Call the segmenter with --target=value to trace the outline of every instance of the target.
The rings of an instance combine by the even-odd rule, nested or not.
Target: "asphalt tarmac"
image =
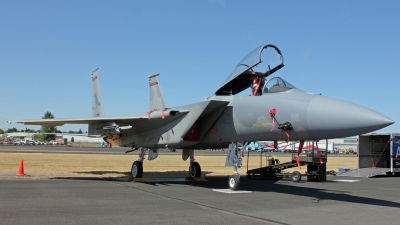
[[[303,181],[296,183],[286,180],[249,179],[243,175],[241,179],[240,189],[251,192],[230,194],[213,191],[213,189],[226,189],[228,184],[228,177],[211,177],[202,182],[189,181],[185,182],[178,182],[162,180],[147,183],[131,182],[125,180],[93,179],[78,178],[74,179],[59,179],[37,180],[17,177],[13,180],[0,180],[0,224],[247,224],[321,224],[325,225],[352,224],[399,224],[400,194],[400,177],[353,178],[329,176],[327,182],[311,182]]]
[[[245,176],[241,180],[241,190],[252,191],[245,194],[229,194],[212,191],[215,189],[227,189],[227,177],[212,177],[203,182],[173,182],[163,181],[148,183],[129,182],[120,180],[94,179],[69,179],[35,180],[20,179],[12,180],[0,180],[0,212],[1,224],[325,224],[399,224],[400,197],[398,194],[400,178],[392,177],[346,179],[342,177],[330,177],[328,181],[323,183],[307,182],[294,183],[290,181],[281,180],[277,181],[257,179],[248,180]]]
[[[399,191],[400,177],[390,177],[346,179],[347,181],[338,181],[346,178],[329,177],[329,181],[323,183],[311,182],[294,183],[286,180],[266,180],[241,178],[241,190],[248,190],[252,193],[240,194],[229,194],[212,191],[215,189],[227,189],[227,177],[215,177],[203,182],[165,182],[145,183],[100,179],[96,180],[74,179],[32,180],[21,179],[0,181],[0,202],[1,224],[325,224],[399,224],[400,195]],[[351,182],[347,180],[357,180],[357,182]]]

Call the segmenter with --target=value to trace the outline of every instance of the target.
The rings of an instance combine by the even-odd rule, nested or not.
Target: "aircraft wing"
[[[183,110],[170,109],[163,111],[151,111],[145,114],[138,115],[134,116],[125,116],[103,117],[94,117],[82,118],[60,119],[49,119],[27,120],[21,120],[7,121],[10,123],[20,123],[26,125],[38,125],[57,126],[61,126],[65,124],[86,124],[90,125],[95,124],[100,124],[108,122],[113,122],[121,126],[125,126],[132,125],[136,123],[147,121],[147,125],[153,125],[157,124],[158,126],[166,124],[188,113],[188,110]]]
[[[110,121],[120,120],[131,121],[138,119],[136,116],[127,116],[125,117],[98,117],[82,118],[62,119],[49,119],[29,120],[22,120],[8,121],[11,123],[20,123],[26,125],[38,125],[57,126],[61,126],[65,124],[95,124]]]

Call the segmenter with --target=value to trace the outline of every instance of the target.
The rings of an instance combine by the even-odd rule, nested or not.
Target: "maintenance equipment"
[[[357,156],[358,158],[358,168],[344,171],[337,176],[362,177],[366,177],[368,178],[387,173],[385,174],[388,176],[400,176],[400,133],[370,133],[364,134],[358,136]]]
[[[327,154],[326,150],[319,150],[318,147],[313,145],[310,151],[305,151],[303,154],[299,155],[297,151],[292,151],[292,160],[288,162],[281,163],[278,159],[276,159],[267,151],[262,151],[260,154],[260,168],[253,169],[249,170],[249,162],[250,152],[248,152],[247,156],[247,177],[250,178],[254,177],[271,178],[284,178],[292,180],[294,182],[299,182],[302,176],[307,176],[307,181],[320,181],[318,182],[326,181],[326,173]],[[300,168],[302,166],[307,166],[307,171],[304,175],[298,171],[290,172],[285,172],[284,170],[289,168],[298,167]],[[265,166],[263,166],[263,158],[265,158]]]

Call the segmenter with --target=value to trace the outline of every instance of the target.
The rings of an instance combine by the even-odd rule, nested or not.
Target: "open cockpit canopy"
[[[243,59],[242,59],[222,85],[215,93],[215,95],[234,95],[250,87],[251,87],[254,78],[257,77],[263,80],[284,66],[284,62],[283,57],[280,50],[276,46],[268,44],[256,48],[252,51]]]

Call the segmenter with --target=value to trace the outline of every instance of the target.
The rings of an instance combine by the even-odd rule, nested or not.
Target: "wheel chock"
[[[133,181],[138,182],[146,182],[146,178],[134,178]]]
[[[205,177],[197,177],[192,179],[189,177],[184,178],[187,180],[196,181],[205,181]]]

